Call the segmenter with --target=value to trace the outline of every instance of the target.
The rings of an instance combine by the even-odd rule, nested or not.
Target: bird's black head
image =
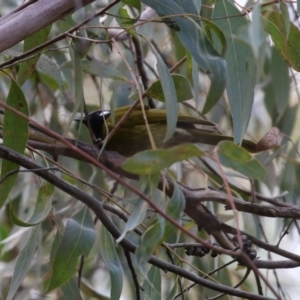
[[[92,130],[96,138],[99,139],[103,140],[105,138],[104,133],[105,132],[103,129],[104,121],[111,115],[109,110],[96,110],[98,111],[94,111],[88,114],[91,127]],[[87,126],[89,126],[85,117],[81,118],[80,117],[76,117],[75,119],[74,117],[74,121],[81,122]]]

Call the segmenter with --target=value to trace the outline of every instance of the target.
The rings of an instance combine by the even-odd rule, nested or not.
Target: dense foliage
[[[57,3],[38,0],[22,4],[11,0],[1,6],[0,31],[0,77],[1,138],[0,221],[0,299],[169,299],[230,299],[295,299],[299,293],[299,211],[300,176],[298,144],[299,91],[298,86],[300,27],[297,8],[292,1],[248,2],[244,6],[228,0],[153,1],[149,0],[81,1]],[[81,116],[95,109],[114,109],[128,105],[125,121],[115,126],[123,126],[132,111],[158,108],[166,110],[166,141],[175,135],[179,112],[215,122],[214,131],[198,144],[182,144],[166,149],[150,149],[126,158],[115,152],[105,150],[105,142],[96,141],[85,126],[73,122],[76,113]]]

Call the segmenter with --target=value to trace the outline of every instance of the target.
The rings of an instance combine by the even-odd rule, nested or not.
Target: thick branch
[[[1,34],[0,45],[0,53],[18,43],[42,28],[50,24],[84,6],[94,1],[95,0],[83,0],[79,2],[82,6],[76,5],[77,2],[73,0],[50,0],[52,1],[44,0],[39,0],[24,8],[13,13],[0,18],[0,30]]]

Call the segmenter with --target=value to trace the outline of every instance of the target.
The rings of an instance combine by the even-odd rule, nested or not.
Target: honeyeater
[[[211,145],[215,145],[222,140],[232,140],[232,137],[222,135],[216,131],[216,124],[201,118],[179,113],[177,123],[176,129],[172,137],[164,142],[167,130],[167,116],[165,110],[157,109],[150,109],[146,107],[145,113],[153,139],[157,148],[167,148],[186,143],[202,143]],[[126,157],[131,156],[138,152],[144,151],[152,148],[148,132],[146,126],[142,109],[138,106],[129,116],[108,141],[105,145],[105,150],[114,151]],[[96,138],[102,140],[105,144],[105,139],[109,133],[123,116],[129,108],[129,105],[115,110],[113,116],[109,110],[99,110],[89,113],[89,120],[92,131]],[[250,141],[244,141],[243,146],[252,152],[255,152],[255,144]],[[88,125],[86,118],[82,118],[78,117],[73,120]]]

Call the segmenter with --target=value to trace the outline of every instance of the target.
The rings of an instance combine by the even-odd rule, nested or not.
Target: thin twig
[[[131,259],[130,252],[123,247],[123,249],[125,256],[127,260],[128,265],[132,275],[133,280],[135,287],[136,295],[136,299],[139,300],[141,299],[140,290],[141,289],[143,290],[138,281],[136,273]]]

